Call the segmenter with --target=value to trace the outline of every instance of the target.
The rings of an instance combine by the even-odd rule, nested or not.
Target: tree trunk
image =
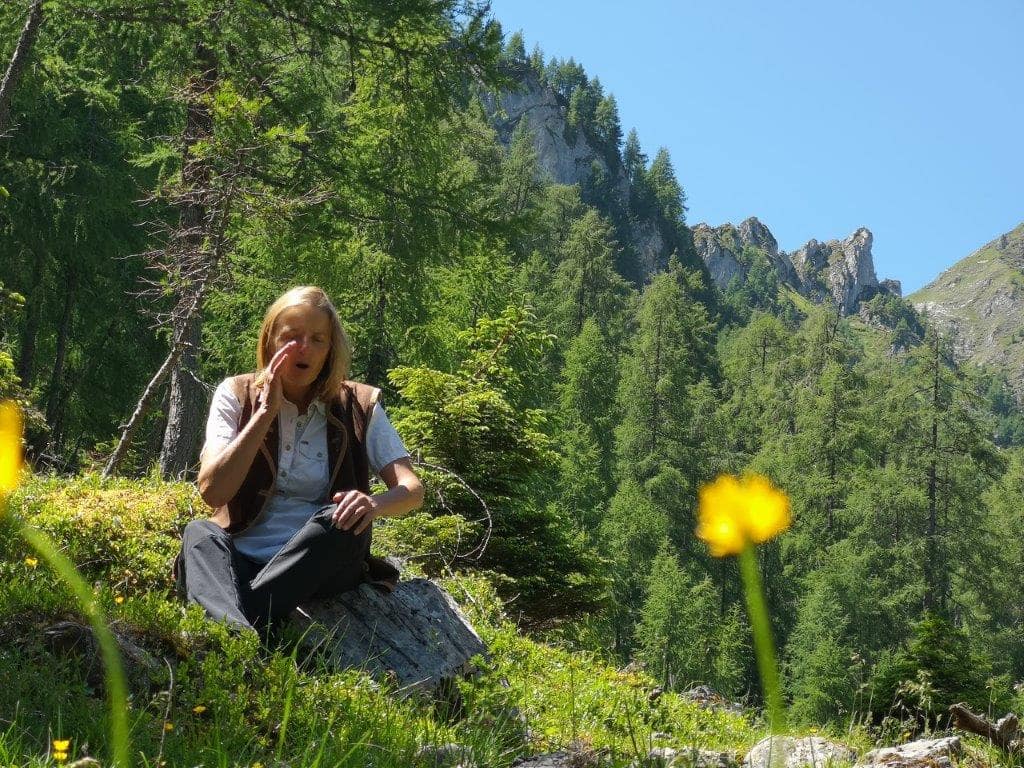
[[[43,20],[43,9],[42,0],[32,0],[29,11],[29,15],[23,28],[9,65],[0,84],[0,138],[4,135],[7,130],[10,120],[10,105],[14,91],[18,84]]]
[[[926,534],[926,591],[924,597],[924,609],[933,610],[938,604],[938,565],[936,561],[938,556],[937,537],[937,474],[938,452],[938,429],[940,398],[939,393],[939,369],[940,361],[938,336],[934,340],[933,381],[931,414],[928,475],[927,484],[928,516]]]
[[[62,402],[61,391],[64,385],[64,370],[71,327],[71,323],[76,299],[77,277],[72,271],[65,273],[66,284],[65,297],[58,334],[45,415],[47,423],[52,424],[58,421],[58,406]]]
[[[22,386],[26,389],[30,389],[34,375],[36,343],[43,314],[44,291],[42,284],[44,277],[44,258],[41,248],[35,248],[34,252],[35,258],[33,262],[32,282],[30,288],[27,292],[29,299],[26,303],[26,320],[21,339],[21,349],[19,357],[17,372]]]
[[[174,364],[171,379],[168,421],[164,436],[160,459],[160,469],[162,477],[176,479],[183,477],[196,462],[206,405],[206,393],[195,373],[201,334],[201,312],[197,309],[181,329],[175,332],[175,346],[181,348],[180,354]]]
[[[153,405],[156,395],[159,391],[169,371],[175,366],[184,346],[180,344],[174,346],[165,361],[146,387],[129,421],[124,427],[120,440],[103,471],[102,478],[106,479],[115,474],[130,446],[135,433]]]
[[[389,363],[389,352],[387,346],[386,322],[388,307],[388,300],[384,277],[382,273],[376,280],[377,299],[374,306],[373,319],[377,338],[372,341],[367,360],[365,378],[368,383],[376,384],[387,380],[387,370]]]
[[[166,478],[180,478],[193,464],[201,432],[206,403],[205,391],[196,377],[196,365],[202,332],[202,313],[204,285],[189,285],[187,276],[185,284],[178,286],[179,295],[173,318],[174,345],[183,347],[171,374],[169,414],[160,457],[160,473]],[[213,118],[206,100],[216,87],[218,74],[216,53],[201,41],[196,44],[195,54],[200,73],[190,81],[187,101],[182,176],[186,194],[180,211],[177,242],[172,242],[172,247],[181,249],[179,256],[182,263],[201,263],[209,228],[210,214],[206,193],[212,173],[206,160],[193,156],[191,149],[195,144],[210,137],[213,132]],[[199,266],[201,273],[213,264]]]

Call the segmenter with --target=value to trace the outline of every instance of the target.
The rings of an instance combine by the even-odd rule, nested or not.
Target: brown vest
[[[321,501],[328,503],[335,492],[357,489],[368,494],[370,490],[370,474],[365,442],[366,430],[373,407],[379,398],[380,390],[368,385],[346,380],[335,397],[328,402],[326,411],[328,462],[330,477],[327,496]],[[279,440],[278,420],[274,419],[239,490],[226,505],[217,509],[212,519],[231,534],[239,533],[253,523],[263,510],[276,489]],[[240,431],[253,416],[258,394],[254,381],[256,374],[245,374],[230,379],[232,389],[242,406],[239,427]]]

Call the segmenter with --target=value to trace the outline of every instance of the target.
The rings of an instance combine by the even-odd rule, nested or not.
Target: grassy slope
[[[93,477],[69,481],[32,479],[11,502],[19,513],[48,532],[96,586],[99,599],[116,626],[133,631],[144,647],[168,661],[149,690],[137,683],[130,714],[134,751],[142,765],[271,765],[279,758],[291,765],[411,766],[428,763],[415,757],[421,746],[455,742],[467,745],[480,765],[508,766],[516,755],[550,750],[576,742],[585,750],[606,750],[622,765],[656,745],[684,745],[743,751],[764,734],[744,716],[704,710],[671,693],[649,702],[654,681],[641,672],[621,671],[592,654],[554,647],[520,636],[483,576],[449,575],[444,582],[491,648],[492,658],[477,677],[461,684],[467,714],[462,719],[449,719],[428,702],[399,700],[385,688],[355,672],[343,674],[300,668],[286,650],[270,653],[248,639],[230,637],[195,608],[187,609],[170,597],[169,563],[177,548],[177,531],[201,511],[190,485],[119,481],[105,486]],[[53,738],[71,738],[73,757],[105,754],[103,701],[80,658],[49,652],[41,641],[41,628],[77,614],[63,590],[5,523],[0,528],[0,681],[0,765],[47,765],[48,745]]]
[[[1024,251],[1024,223],[1005,236],[1007,242],[1002,247],[999,239],[992,241],[944,272],[930,284],[907,297],[918,309],[927,307],[930,317],[946,328],[956,327],[962,337],[962,352],[974,362],[1000,368],[1006,371],[1019,387],[1024,385],[1024,285],[1022,265],[1009,254]]]

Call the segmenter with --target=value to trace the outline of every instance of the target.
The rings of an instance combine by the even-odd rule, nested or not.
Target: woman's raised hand
[[[276,352],[268,365],[263,378],[263,385],[259,400],[259,410],[269,416],[275,416],[280,408],[283,397],[283,391],[279,371],[293,351],[298,348],[298,341],[289,341]]]

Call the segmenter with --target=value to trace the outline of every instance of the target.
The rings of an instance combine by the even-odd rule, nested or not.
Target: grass
[[[441,583],[456,599],[490,648],[490,658],[478,661],[478,673],[457,683],[460,707],[443,706],[431,700],[399,697],[392,688],[357,671],[338,672],[298,659],[293,645],[267,651],[252,638],[235,636],[171,597],[169,570],[183,522],[201,513],[190,486],[149,481],[99,482],[94,476],[65,480],[38,478],[28,481],[11,502],[29,522],[47,531],[84,574],[116,630],[129,633],[159,661],[147,674],[130,673],[131,693],[127,710],[133,760],[136,766],[373,766],[377,768],[433,766],[432,750],[455,743],[468,764],[506,768],[518,756],[572,748],[585,766],[587,756],[604,755],[602,765],[628,765],[657,747],[694,747],[743,754],[769,731],[755,715],[703,708],[672,692],[652,696],[656,682],[639,669],[620,669],[596,653],[525,637],[508,618],[487,574],[447,573]],[[0,766],[52,766],[52,740],[71,739],[69,760],[107,754],[109,734],[99,677],[79,655],[60,653],[42,642],[42,630],[61,619],[83,620],[71,607],[68,590],[42,563],[26,561],[30,554],[7,522],[0,522],[0,720]],[[861,753],[876,746],[881,733],[868,727],[835,725],[820,734],[851,745]],[[965,762],[973,768],[1014,765],[981,740],[970,738]],[[404,543],[411,548],[432,544],[417,530]],[[402,529],[389,531],[389,545],[403,545]],[[789,733],[802,735],[816,730],[798,726]]]
[[[154,671],[129,673],[132,691],[127,710],[134,765],[199,765],[408,766],[433,765],[430,748],[458,743],[477,765],[508,766],[516,756],[568,747],[603,754],[614,764],[626,764],[657,746],[695,746],[743,751],[764,733],[744,716],[703,709],[670,692],[652,700],[654,681],[639,671],[620,671],[594,654],[549,646],[522,636],[507,617],[486,575],[450,573],[443,583],[462,605],[492,651],[477,675],[458,683],[463,709],[459,718],[430,700],[399,698],[387,685],[354,671],[340,673],[318,666],[307,668],[288,647],[270,651],[207,620],[198,608],[183,606],[172,598],[169,569],[184,522],[202,513],[191,486],[147,481],[101,482],[92,476],[70,479],[34,478],[11,497],[12,508],[28,522],[49,533],[94,587],[98,600],[118,631],[127,632],[160,662]],[[0,765],[50,765],[53,739],[71,739],[69,760],[107,754],[109,734],[98,676],[80,656],[49,649],[42,640],[43,629],[62,619],[81,620],[64,585],[9,531],[11,520],[0,524],[0,681]]]

